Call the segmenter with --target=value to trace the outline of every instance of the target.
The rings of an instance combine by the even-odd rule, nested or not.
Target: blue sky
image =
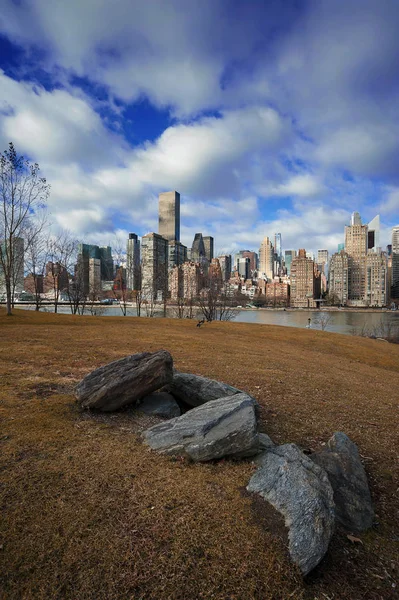
[[[263,237],[281,231],[284,249],[304,247],[313,252],[322,247],[334,252],[354,209],[360,212],[365,223],[379,213],[382,221],[381,244],[390,243],[390,228],[399,222],[399,5],[398,0],[167,0],[120,0],[113,2],[106,0],[1,0],[0,23],[0,149],[13,140],[17,150],[38,162],[52,186],[49,208],[56,227],[67,228],[83,241],[111,245],[131,231],[140,235],[157,230],[157,193],[175,188],[181,193],[182,241],[190,245],[196,231],[215,236],[215,248],[220,252],[246,248],[257,250]]]

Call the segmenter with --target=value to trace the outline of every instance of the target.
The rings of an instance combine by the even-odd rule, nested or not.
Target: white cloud
[[[259,189],[259,193],[277,196],[284,196],[311,197],[318,196],[326,192],[326,186],[321,182],[320,178],[308,173],[295,175],[283,183],[266,186],[261,186]]]

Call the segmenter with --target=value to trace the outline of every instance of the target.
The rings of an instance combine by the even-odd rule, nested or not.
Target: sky
[[[175,189],[181,193],[181,241],[190,246],[196,232],[214,236],[217,253],[248,249],[257,251],[263,238],[281,232],[283,249],[336,250],[353,211],[359,211],[365,224],[377,214],[381,215],[381,246],[390,243],[391,229],[399,220],[399,0],[162,0],[0,0],[0,151],[12,141],[18,152],[38,163],[52,188],[48,206],[55,227],[67,229],[82,241],[104,245],[126,238],[130,231],[143,235],[158,228],[158,193]]]

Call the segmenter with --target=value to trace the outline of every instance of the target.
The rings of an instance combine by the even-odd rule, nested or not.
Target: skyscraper
[[[152,300],[164,298],[168,284],[168,243],[166,239],[160,235],[155,233],[150,233],[142,237],[142,289],[145,296]]]
[[[387,305],[387,260],[386,254],[380,251],[369,251],[366,258],[366,302],[368,306],[382,307]]]
[[[292,261],[296,256],[297,253],[296,250],[288,250],[286,251],[285,252],[285,256],[284,261],[287,272],[287,275],[290,276],[291,272],[291,267]]]
[[[195,262],[202,262],[206,257],[205,247],[203,238],[202,233],[196,233],[193,242],[191,250],[191,260]]]
[[[222,255],[218,257],[216,258],[218,258],[221,269],[223,281],[227,281],[230,279],[232,268],[232,262],[231,255]]]
[[[347,305],[348,297],[349,273],[349,262],[348,254],[343,250],[332,255],[330,263],[329,276],[329,294],[334,304],[338,303],[343,306]]]
[[[368,243],[367,247],[369,251],[370,250],[376,251],[380,246],[380,219],[379,214],[369,222],[368,227]]]
[[[392,228],[392,282],[391,295],[392,299],[399,300],[399,225]]]
[[[259,273],[261,277],[266,276],[269,280],[273,279],[274,273],[273,269],[274,257],[274,251],[272,243],[270,239],[266,236],[263,240],[260,247],[259,252]]]
[[[170,241],[180,241],[180,195],[176,190],[159,194],[159,234],[167,240]]]
[[[140,267],[140,242],[137,235],[134,233],[129,233],[129,237],[127,241],[127,251],[126,268],[127,288],[130,290],[139,290],[141,286]]]
[[[366,259],[368,239],[368,226],[362,224],[359,213],[354,212],[352,216],[350,226],[345,226],[345,250],[349,257],[349,284],[348,297],[349,303],[356,305],[364,305],[366,292]]]
[[[291,266],[291,306],[298,308],[313,308],[317,307],[316,299],[320,298],[320,274],[317,270],[314,262],[311,258],[307,257],[305,249],[300,249],[297,257],[293,259]]]
[[[210,263],[214,257],[214,238],[211,236],[206,236],[202,238],[204,239],[203,240],[205,251],[205,255],[209,262]]]
[[[237,259],[237,262],[235,266],[240,276],[244,278],[245,279],[249,279],[250,275],[250,259],[246,257],[241,257]]]

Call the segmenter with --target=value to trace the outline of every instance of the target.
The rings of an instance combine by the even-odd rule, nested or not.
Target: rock
[[[181,415],[181,411],[175,399],[171,394],[164,392],[155,392],[145,397],[140,403],[139,410],[149,415],[154,415],[171,419]]]
[[[259,445],[255,407],[255,400],[250,396],[244,393],[238,393],[232,396],[212,400],[201,406],[194,408],[181,416],[166,422],[155,425],[143,433],[144,440],[151,448],[165,454],[176,456],[185,456],[196,462],[203,462],[224,457],[243,457],[255,455],[259,450]]]
[[[288,444],[271,448],[258,457],[257,461],[260,466],[251,479],[247,487],[248,491],[257,493],[274,506],[285,518],[285,523],[289,530],[289,551],[292,559],[304,575],[308,573],[318,564],[325,554],[334,530],[334,511],[333,490],[325,472],[301,452],[295,444]]]
[[[77,399],[84,408],[92,408],[107,412],[116,410],[126,405],[133,403],[172,381],[173,375],[173,360],[170,354],[165,349],[152,353],[143,353],[131,355],[98,368],[89,374],[77,385],[75,393]]]
[[[334,492],[334,499],[336,507],[336,518],[347,530],[361,532],[371,527],[374,519],[374,515],[366,473],[360,459],[357,447],[346,434],[337,431],[329,441],[326,448],[309,456],[312,460],[326,471]]]
[[[222,382],[191,374],[174,371],[173,381],[170,387],[170,392],[178,399],[193,407],[199,406],[216,399],[242,393],[240,390]]]
[[[274,443],[268,435],[264,433],[260,433],[258,434],[259,444],[259,449],[261,453],[262,451],[276,446],[275,445]]]

